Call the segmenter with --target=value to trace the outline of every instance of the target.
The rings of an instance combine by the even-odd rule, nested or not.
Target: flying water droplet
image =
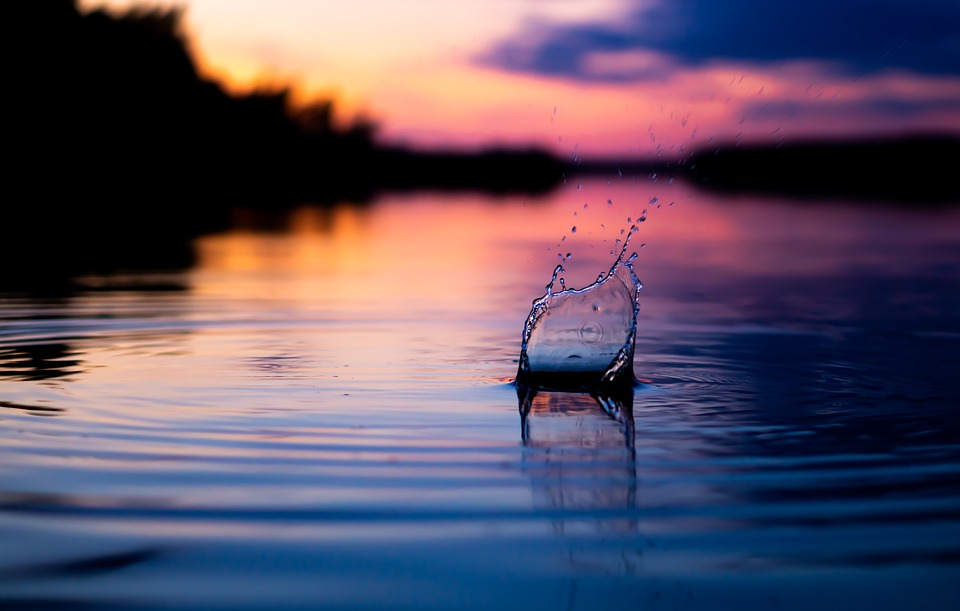
[[[650,198],[648,203],[651,205],[655,204],[660,200],[655,196]]]
[[[577,231],[577,227],[575,226],[574,225],[571,229],[571,233],[576,233]]]
[[[561,274],[565,272],[563,266],[559,264],[555,267],[550,281],[546,287],[547,295],[551,295],[555,284]],[[560,278],[561,282],[562,285],[562,278]]]

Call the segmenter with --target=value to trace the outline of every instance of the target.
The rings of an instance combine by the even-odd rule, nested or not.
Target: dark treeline
[[[674,159],[593,159],[569,168],[572,173],[590,176],[650,177],[659,175],[683,178],[698,188],[719,193],[771,195],[797,200],[834,199],[915,207],[960,203],[960,136],[933,133],[843,140],[819,140],[750,144],[724,143],[689,153],[686,157]]]
[[[216,83],[200,78],[184,41],[179,11],[135,9],[117,18],[103,11],[80,13],[73,0],[44,0],[24,3],[17,8],[18,24],[30,49],[14,64],[23,73],[17,76],[16,111],[10,117],[18,131],[17,151],[33,178],[45,178],[34,186],[39,200],[75,192],[103,205],[134,196],[172,204],[185,198],[199,200],[210,194],[254,196],[272,182],[282,187],[308,164],[305,153],[316,163],[329,156],[332,142],[344,157],[355,156],[370,148],[370,126],[361,124],[345,130],[332,130],[328,104],[304,109],[302,122],[290,110],[286,90],[231,97]]]
[[[188,238],[204,231],[225,227],[230,209],[239,206],[283,208],[298,203],[365,202],[381,190],[421,188],[540,192],[559,184],[564,168],[554,157],[537,150],[426,154],[376,145],[373,124],[361,119],[341,128],[334,121],[332,101],[295,106],[287,88],[236,95],[198,73],[184,33],[179,9],[135,8],[121,14],[79,10],[75,0],[24,0],[7,7],[6,28],[23,43],[6,63],[10,68],[4,132],[9,184],[1,226],[7,253],[21,262],[0,268],[0,281],[16,276],[36,277],[37,271],[57,275],[131,267],[181,267],[191,260]]]
[[[960,137],[945,135],[916,135],[894,138],[828,142],[822,141],[798,142],[781,145],[725,146],[693,155],[682,171],[699,187],[722,192],[776,194],[805,199],[832,198],[912,205],[948,204],[960,202]]]
[[[165,200],[171,195],[201,201],[226,198],[251,200],[364,199],[379,189],[412,186],[538,191],[551,187],[563,172],[551,156],[534,151],[420,155],[400,149],[387,149],[374,145],[374,125],[361,119],[341,129],[334,124],[332,103],[326,100],[299,107],[292,105],[288,89],[233,95],[198,73],[182,30],[180,10],[136,8],[116,16],[104,11],[80,12],[74,0],[42,0],[18,3],[16,22],[7,25],[20,31],[30,47],[12,62],[22,72],[15,81],[13,121],[21,135],[13,145],[28,168],[56,172],[56,180],[45,180],[43,186],[58,193],[67,181],[80,191],[110,197],[120,190]],[[513,164],[526,171],[500,172]]]

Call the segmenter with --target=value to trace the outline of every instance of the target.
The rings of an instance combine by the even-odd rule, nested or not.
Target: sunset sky
[[[183,0],[150,4],[183,6],[193,52],[203,71],[240,90],[260,85],[292,84],[299,98],[335,98],[341,120],[363,114],[378,123],[382,140],[423,146],[442,145],[539,144],[563,154],[625,156],[659,153],[670,156],[715,142],[932,130],[960,132],[960,4],[953,0],[588,0],[329,0]],[[83,0],[83,7],[142,5],[128,0]]]

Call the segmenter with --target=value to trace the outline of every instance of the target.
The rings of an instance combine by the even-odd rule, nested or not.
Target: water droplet
[[[620,235],[624,235],[625,233],[625,229],[621,229],[620,231]]]
[[[553,286],[557,282],[559,275],[565,272],[565,271],[561,264],[558,264],[554,269],[553,273],[551,277],[550,282],[545,286],[548,296],[552,294]],[[561,284],[563,283],[562,277],[560,278]]]
[[[611,199],[607,199],[607,203],[608,205],[612,205],[613,203]]]
[[[600,305],[596,303],[595,302],[592,306],[593,311],[598,312],[601,310]],[[599,278],[602,278],[603,274],[602,275],[601,273]]]
[[[651,205],[655,204],[659,201],[657,197],[655,196],[654,196],[650,198],[648,203]]]
[[[566,253],[565,257],[569,259],[570,258],[572,258],[572,254],[570,253]]]
[[[589,206],[588,203],[584,203],[583,205],[583,209],[588,209]]]
[[[576,233],[577,231],[577,227],[575,226],[574,225],[571,229],[571,233]]]
[[[566,238],[566,236],[564,236],[561,238],[561,242],[565,242]],[[557,246],[559,247],[559,243]]]
[[[646,243],[641,243],[640,247],[641,249],[646,247]]]
[[[577,187],[578,190],[581,190],[582,188],[582,184],[578,184]]]

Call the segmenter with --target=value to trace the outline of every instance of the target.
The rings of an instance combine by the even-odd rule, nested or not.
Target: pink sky
[[[240,90],[264,84],[293,84],[298,98],[335,98],[341,120],[362,114],[377,122],[382,140],[423,146],[546,145],[561,154],[632,156],[660,152],[670,156],[720,140],[752,140],[921,130],[960,131],[960,75],[905,62],[849,70],[837,69],[836,61],[822,57],[733,57],[739,50],[683,62],[659,49],[621,43],[660,0],[369,0],[365,2],[288,0],[183,0],[158,4],[183,6],[194,55],[205,72]],[[575,70],[550,64],[548,50],[581,34],[588,43],[577,51]],[[83,7],[139,5],[129,0],[84,0]],[[960,43],[947,35],[941,47],[954,54]]]

